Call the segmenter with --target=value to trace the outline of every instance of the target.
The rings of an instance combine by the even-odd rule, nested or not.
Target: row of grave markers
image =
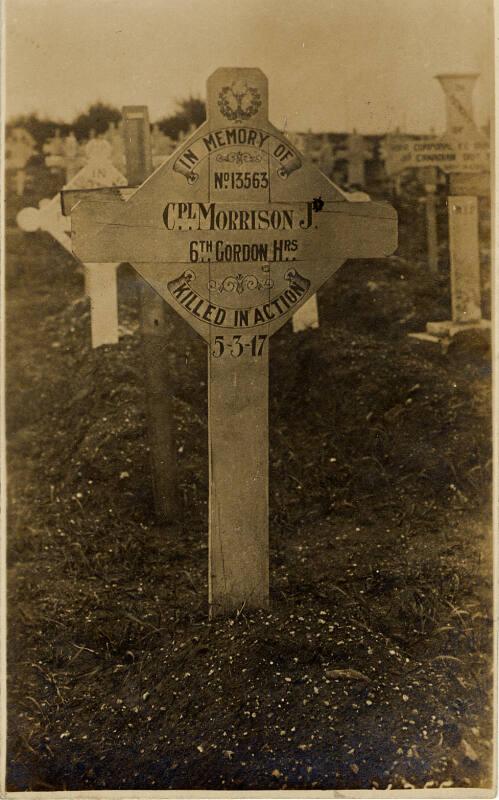
[[[109,154],[110,160],[116,168],[122,171],[126,170],[126,162],[124,138],[125,124],[123,119],[117,123],[111,122],[105,133],[96,136],[95,131],[91,130],[89,140],[80,144],[73,133],[61,138],[60,130],[56,130],[54,137],[44,145],[43,149],[46,154],[45,162],[48,167],[65,170],[67,181],[89,160],[94,156],[96,148],[110,146]],[[157,168],[175,149],[179,144],[160,130],[159,125],[155,122],[150,133],[150,141],[152,153],[152,166]]]
[[[45,164],[51,171],[64,173],[64,183],[69,184],[86,164],[98,160],[110,160],[115,168],[123,172],[126,166],[125,149],[123,138],[123,120],[118,123],[111,123],[107,131],[98,137],[92,129],[88,141],[80,143],[73,132],[62,138],[59,128],[55,131],[55,135],[46,141],[42,148]],[[15,172],[16,194],[23,196],[26,179],[26,167],[30,159],[37,154],[36,142],[27,130],[17,127],[10,132],[6,140],[6,167]],[[168,158],[185,136],[179,136],[179,141],[175,142],[161,131],[158,124],[153,124],[150,136],[152,155],[152,164],[155,168]]]
[[[473,114],[472,91],[478,74],[447,74],[437,76],[445,95],[447,123],[445,136],[415,137],[397,133],[387,135],[382,143],[381,152],[387,174],[394,180],[398,195],[401,174],[408,169],[416,170],[425,189],[428,266],[431,273],[438,274],[438,244],[436,210],[436,194],[439,169],[450,174],[450,194],[448,200],[452,311],[452,320],[441,322],[428,322],[426,334],[410,334],[417,337],[438,341],[438,337],[446,338],[465,328],[487,328],[491,324],[481,317],[479,244],[478,231],[478,196],[490,196],[490,145],[488,137],[476,125]],[[348,137],[346,148],[335,147],[327,137],[308,134],[291,136],[292,140],[301,144],[311,161],[328,173],[341,158],[348,159],[348,183],[353,186],[365,184],[365,162],[373,156],[372,148],[355,132]],[[319,326],[319,312],[315,296],[293,319],[294,330]]]
[[[490,196],[490,149],[488,137],[479,129],[474,120],[472,94],[478,74],[468,74],[448,74],[436,76],[445,93],[447,123],[445,136],[419,139],[398,134],[386,137],[384,150],[385,166],[388,173],[395,176],[410,168],[418,170],[426,191],[426,205],[428,260],[430,271],[438,272],[438,250],[435,194],[437,186],[437,168],[449,174],[450,193],[447,199],[449,224],[449,242],[451,277],[451,320],[428,322],[424,333],[409,334],[413,337],[438,341],[442,337],[446,340],[461,331],[479,328],[490,328],[490,322],[482,318],[481,301],[478,196]]]
[[[420,166],[432,163],[451,173],[451,196],[449,200],[449,216],[452,277],[452,319],[447,323],[428,323],[428,335],[446,335],[457,330],[456,326],[469,323],[483,326],[480,308],[478,236],[478,217],[477,204],[471,199],[465,202],[461,198],[486,194],[489,189],[487,173],[470,171],[487,166],[487,139],[474,123],[472,104],[472,91],[477,75],[437,75],[445,92],[447,104],[447,132],[445,137],[417,139],[399,134],[387,135],[383,153],[388,173],[397,177],[404,169],[417,168],[426,190],[426,211],[429,270],[435,274],[438,270],[438,247],[436,221],[436,206],[437,166]],[[91,299],[92,339],[93,346],[116,343],[118,338],[117,282],[117,263],[105,271],[89,265],[85,267],[86,292]],[[123,174],[112,165],[112,142],[122,161],[126,157],[121,124],[109,126],[108,138],[91,138],[85,147],[88,165],[69,181],[66,188],[127,186]],[[69,250],[68,225],[57,209],[58,200],[40,202],[40,210],[23,210],[18,217],[20,226],[28,231],[39,227],[50,231],[59,242]],[[314,294],[293,316],[292,323],[295,332],[320,326],[317,298]],[[353,167],[358,170],[369,155],[362,137],[355,133],[350,137],[346,152],[335,152],[338,157],[350,151]],[[22,129],[16,129],[18,165],[33,153],[34,139]],[[54,158],[62,158],[60,152],[72,135],[63,140],[58,132],[45,148]],[[164,152],[159,158],[171,153],[172,142],[153,125],[150,140],[159,150],[158,140],[162,139]],[[320,165],[325,143],[320,150],[311,148],[311,135],[302,138],[306,153],[312,162]],[[349,195],[351,200],[366,200],[369,196],[360,193]],[[155,153],[152,145],[152,163],[155,167]],[[460,220],[465,233],[460,236]],[[364,177],[358,172],[359,181]],[[468,172],[456,171],[467,168]]]

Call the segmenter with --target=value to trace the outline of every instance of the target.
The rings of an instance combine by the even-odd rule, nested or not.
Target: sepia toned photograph
[[[265,797],[369,796],[374,792],[431,797],[494,797],[496,792],[496,705],[492,371],[494,347],[494,0],[228,0],[3,0],[3,270],[4,536],[2,797],[185,797],[191,792],[241,798],[255,790]]]

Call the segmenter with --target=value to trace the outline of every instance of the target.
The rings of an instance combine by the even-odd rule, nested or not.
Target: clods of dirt
[[[242,608],[229,619],[207,619],[207,377],[205,344],[177,317],[167,350],[176,425],[177,485],[184,513],[173,527],[158,526],[153,513],[135,276],[130,267],[120,268],[120,344],[93,350],[81,271],[47,234],[8,233],[7,304],[9,515],[9,700],[8,783],[11,790],[155,788],[227,789],[484,787],[490,785],[492,630],[490,535],[491,434],[490,429],[490,354],[486,343],[456,343],[447,353],[429,343],[408,339],[407,333],[449,315],[446,263],[437,279],[427,275],[421,220],[410,229],[410,196],[402,215],[401,248],[392,260],[348,263],[319,295],[321,329],[294,335],[289,324],[273,337],[271,348],[270,437],[271,607],[254,613]]]

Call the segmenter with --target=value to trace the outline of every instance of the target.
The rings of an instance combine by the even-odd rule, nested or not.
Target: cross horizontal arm
[[[111,198],[106,202],[81,202],[72,212],[72,236],[74,252],[84,261],[122,261],[160,263],[191,263],[191,242],[199,241],[215,243],[221,240],[228,244],[260,243],[270,245],[278,238],[289,237],[297,242],[294,261],[329,259],[332,255],[346,258],[385,257],[397,248],[397,214],[389,204],[370,202],[326,202],[320,211],[313,211],[311,202],[240,205],[216,203],[165,203],[162,215],[157,209],[127,208],[127,203]]]
[[[94,202],[100,200],[113,199],[125,201],[135,191],[135,187],[124,186],[122,187],[107,187],[87,189],[64,189],[60,192],[62,212],[64,216],[70,216],[77,203],[84,201]]]

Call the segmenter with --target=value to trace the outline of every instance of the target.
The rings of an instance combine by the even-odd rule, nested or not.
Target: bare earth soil
[[[40,173],[22,203],[10,194],[7,212],[7,392],[9,488],[9,650],[8,785],[11,790],[154,788],[254,789],[490,786],[492,649],[490,357],[488,342],[473,333],[455,339],[445,353],[439,345],[407,338],[408,331],[422,331],[427,321],[449,318],[449,282],[444,197],[440,208],[441,272],[436,280],[429,275],[425,255],[424,210],[413,185],[398,202],[401,224],[398,255],[382,261],[348,262],[320,294],[321,329],[294,335],[289,324],[272,339],[270,412],[271,610],[207,622],[207,433],[205,344],[173,315],[169,358],[175,399],[179,484],[184,513],[176,526],[158,527],[152,514],[135,272],[125,265],[120,272],[120,344],[92,350],[81,268],[45,233],[24,234],[15,228],[15,210],[55,191],[54,178]],[[482,206],[484,309],[489,308],[488,214]]]

